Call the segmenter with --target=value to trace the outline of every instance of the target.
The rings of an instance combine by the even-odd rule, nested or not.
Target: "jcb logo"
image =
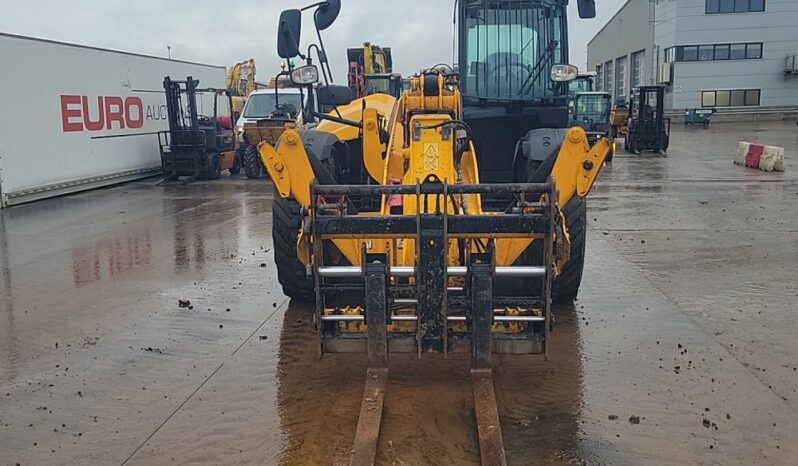
[[[139,97],[128,97],[124,99],[116,96],[100,96],[95,99],[86,96],[72,95],[60,95],[63,131],[68,132],[95,131],[118,129],[137,129],[143,127],[145,116],[143,102]]]

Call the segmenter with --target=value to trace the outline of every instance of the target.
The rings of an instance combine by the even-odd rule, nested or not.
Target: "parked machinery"
[[[362,48],[348,48],[347,55],[349,64],[348,83],[354,94],[355,99],[377,93],[387,94],[398,98],[403,90],[403,81],[401,75],[392,72],[392,56],[390,47],[384,47],[365,42]]]
[[[611,136],[614,141],[620,136],[626,136],[628,133],[629,109],[626,100],[618,100],[612,107],[610,114]]]
[[[167,76],[164,80],[164,85],[169,125],[169,130],[158,132],[160,152],[165,179],[174,179],[180,176],[188,176],[192,178],[218,179],[223,170],[229,170],[232,175],[240,171],[240,163],[236,154],[237,142],[233,129],[232,115],[218,115],[218,98],[227,98],[228,109],[232,108],[232,92],[213,88],[199,89],[199,81],[190,76],[184,81],[176,81]],[[197,94],[212,93],[214,100],[212,116],[198,115]]]
[[[232,97],[232,110],[233,120],[237,121],[243,110],[247,99],[250,93],[257,89],[257,85],[255,81],[256,69],[255,60],[251,59],[234,64],[228,71],[226,85],[228,89],[234,89],[234,94]]]
[[[585,130],[589,143],[592,147],[600,137],[608,140],[610,144],[610,151],[605,160],[611,161],[614,154],[615,145],[610,123],[611,105],[612,95],[605,92],[580,92],[575,95],[571,126],[578,126]]]
[[[644,151],[652,151],[665,155],[669,145],[670,119],[664,117],[664,86],[642,86],[634,89],[629,104],[629,110],[628,133],[625,140],[625,150],[639,154]]]
[[[248,179],[260,178],[266,171],[259,156],[257,148],[260,143],[264,141],[275,145],[286,124],[296,122],[304,97],[302,90],[295,87],[282,86],[278,88],[258,90],[252,93],[237,124],[241,147],[239,151],[242,166]]]
[[[573,95],[582,92],[594,92],[594,82],[596,78],[597,74],[596,72],[588,72],[586,73],[580,73],[577,78],[569,83],[569,92]]]
[[[693,125],[701,125],[705,127],[709,127],[712,116],[718,111],[714,108],[705,108],[699,109],[693,108],[685,111],[684,120],[684,126]]]
[[[303,122],[321,121],[314,129],[286,127],[276,146],[262,141],[257,148],[277,191],[273,206],[274,251],[279,281],[288,297],[313,301],[321,352],[368,352],[368,372],[351,464],[374,464],[389,352],[470,352],[482,464],[505,464],[491,372],[491,353],[539,354],[548,351],[552,300],[574,300],[582,277],[586,238],[586,197],[610,148],[602,137],[591,148],[583,128],[568,128],[568,81],[577,77],[577,68],[567,64],[567,34],[564,29],[567,0],[526,1],[460,0],[457,8],[460,63],[468,56],[473,63],[461,74],[444,65],[420,71],[400,98],[377,93],[353,101],[348,86],[318,86],[318,104],[305,107]],[[278,54],[285,59],[299,56],[302,12],[297,9],[283,12],[279,21]],[[341,2],[330,0],[315,5],[314,22],[319,36],[336,18]],[[310,90],[319,81],[320,69],[309,63],[291,71],[292,81]],[[595,17],[594,1],[579,0],[580,16]],[[519,28],[545,45],[535,50],[520,39]],[[488,49],[480,41],[488,32],[503,36]],[[321,73],[329,74],[329,64],[321,58]],[[326,105],[334,108],[329,114],[317,110]],[[318,56],[327,57],[321,45]]]

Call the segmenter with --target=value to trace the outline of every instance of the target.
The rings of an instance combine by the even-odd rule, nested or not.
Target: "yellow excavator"
[[[379,46],[366,41],[361,48],[347,48],[347,57],[349,62],[348,83],[356,98],[360,98],[370,94],[381,93],[388,94],[398,98],[402,91],[402,79],[401,75],[393,73],[393,65],[391,48]]]
[[[256,64],[254,59],[250,59],[237,63],[228,69],[226,84],[226,88],[235,90],[232,102],[233,106],[232,112],[234,122],[238,120],[244,108],[247,98],[252,91],[256,90],[257,86],[255,81],[256,69]]]
[[[389,353],[470,353],[479,449],[484,465],[506,464],[491,369],[492,353],[547,354],[552,323],[552,302],[575,300],[582,277],[586,242],[586,198],[610,150],[607,140],[599,137],[591,148],[583,128],[568,128],[568,84],[579,72],[568,62],[566,0],[459,0],[457,4],[459,72],[444,64],[419,71],[399,98],[380,93],[354,100],[349,86],[317,85],[320,75],[332,76],[323,45],[300,48],[302,9],[284,10],[278,23],[278,54],[285,59],[304,57],[306,64],[290,71],[291,80],[311,96],[302,111],[303,129],[289,123],[276,144],[261,142],[257,149],[276,189],[273,211],[273,238],[278,277],[286,296],[313,302],[320,351],[368,353],[364,393],[353,449],[352,465],[374,464],[387,377]],[[314,22],[318,36],[332,25],[341,8],[340,0],[315,3]],[[578,0],[580,17],[595,17],[595,0]],[[316,48],[319,67],[309,52]]]

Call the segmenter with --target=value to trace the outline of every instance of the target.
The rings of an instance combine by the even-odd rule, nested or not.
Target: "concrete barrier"
[[[784,155],[785,151],[783,147],[768,146],[760,144],[745,142],[739,142],[738,151],[735,157],[734,163],[740,165],[765,171],[777,171],[782,172],[785,170],[784,163]]]

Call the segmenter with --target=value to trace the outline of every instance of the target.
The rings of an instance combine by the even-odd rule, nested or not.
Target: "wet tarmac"
[[[348,464],[362,392],[365,358],[360,355],[319,356],[308,308],[286,300],[276,283],[270,241],[272,189],[268,182],[225,178],[217,182],[156,186],[154,179],[18,207],[0,213],[0,464]],[[798,452],[798,319],[796,312],[798,264],[798,173],[793,165],[798,139],[794,123],[760,125],[716,124],[707,130],[675,128],[669,156],[619,154],[603,171],[590,199],[588,256],[582,290],[574,307],[559,307],[549,362],[538,357],[496,356],[496,390],[509,464],[793,464]],[[467,359],[392,355],[378,464],[473,464],[480,461]],[[738,139],[787,147],[787,173],[765,173],[732,165]]]

